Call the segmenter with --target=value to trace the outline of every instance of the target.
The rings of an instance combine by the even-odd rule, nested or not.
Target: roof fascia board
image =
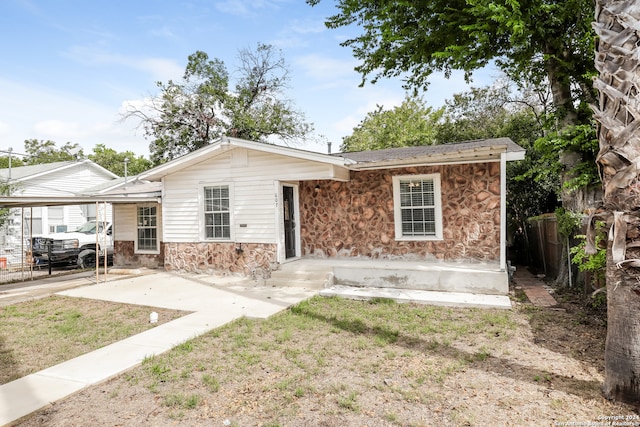
[[[476,163],[496,162],[500,161],[500,155],[505,152],[506,147],[488,147],[480,149],[469,150],[405,159],[398,159],[376,162],[370,162],[358,163],[350,167],[355,170],[367,170],[391,168],[439,165]]]
[[[198,160],[200,157],[224,149],[223,145],[220,141],[216,141],[205,147],[175,159],[144,172],[143,172],[138,175],[138,179],[151,181],[161,179],[172,171],[177,169],[181,169],[181,166],[195,164],[200,162],[203,160]]]
[[[86,159],[81,162],[87,164],[110,176],[114,179],[120,178],[118,175],[112,172],[100,165],[94,162],[89,159]]]
[[[22,182],[41,177],[46,175],[63,171],[75,167],[80,164],[86,165],[92,167],[109,176],[114,179],[120,178],[115,174],[101,166],[95,163],[88,159],[85,160],[74,162],[61,166],[57,168],[51,169],[34,174],[30,175],[24,177],[10,180],[13,182]]]
[[[384,169],[389,169],[409,167],[455,165],[464,164],[487,163],[492,163],[499,162],[500,158],[481,159],[477,159],[450,161],[442,160],[438,161],[420,162],[396,163],[388,163],[382,164],[378,163],[369,165],[365,165],[351,168],[351,170],[358,171]]]
[[[11,181],[12,183],[28,181],[45,175],[65,170],[70,167],[74,166],[77,163],[70,163],[63,166],[60,166],[56,168],[50,169],[29,175],[18,178],[12,178]]]
[[[515,161],[524,160],[526,155],[526,150],[521,150],[523,151],[517,151],[507,152],[505,153],[506,161]]]
[[[97,203],[141,203],[153,201],[157,201],[160,197],[160,192],[151,194],[131,196],[91,197],[17,197],[13,196],[9,197],[0,197],[0,207],[6,208],[19,207],[59,206],[70,205],[90,204]]]
[[[346,182],[350,181],[350,170],[347,168],[335,166],[331,166],[331,179],[338,181],[341,181]]]

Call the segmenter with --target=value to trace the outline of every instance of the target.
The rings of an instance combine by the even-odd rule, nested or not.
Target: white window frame
[[[200,220],[200,233],[202,241],[221,242],[232,242],[235,240],[233,212],[234,212],[233,204],[234,194],[232,183],[224,182],[219,183],[209,183],[201,185],[199,192],[200,196],[200,212],[199,216]],[[229,219],[229,237],[219,238],[221,237],[207,237],[207,233],[206,214],[207,214],[206,207],[205,192],[207,188],[211,188],[214,187],[227,187],[229,194],[229,205],[228,209]]]
[[[159,229],[159,225],[160,220],[159,215],[159,205],[154,205],[142,204],[140,205],[136,205],[135,212],[136,220],[135,249],[135,253],[142,254],[159,254],[160,252],[159,246],[160,242]],[[155,208],[155,226],[143,225],[142,228],[146,229],[150,229],[155,228],[156,232],[155,241],[156,239],[156,245],[155,249],[147,249],[149,248],[141,249],[139,246],[139,238],[140,238],[138,233],[141,227],[140,223],[139,208]]]
[[[400,241],[424,241],[443,240],[442,210],[440,174],[424,174],[422,175],[411,175],[393,176],[393,183],[394,209],[395,240]],[[435,233],[432,235],[420,235],[416,236],[403,234],[402,211],[400,191],[400,186],[402,182],[409,181],[417,181],[419,180],[432,180],[434,188],[434,206],[429,206],[425,205],[425,207],[433,207],[435,219]]]

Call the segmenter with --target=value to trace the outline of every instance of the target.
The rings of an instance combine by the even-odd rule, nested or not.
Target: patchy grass
[[[600,395],[601,365],[591,363],[591,358],[576,351],[585,347],[597,349],[604,337],[594,332],[585,335],[586,325],[576,324],[570,314],[525,308],[513,310],[462,309],[397,303],[388,300],[360,301],[314,297],[265,320],[242,318],[185,343],[164,354],[145,359],[142,365],[111,381],[86,390],[34,415],[21,425],[66,425],[72,418],[77,425],[102,425],[122,418],[126,425],[231,425],[296,426],[369,425],[392,426],[451,425],[550,425],[556,423],[597,421],[599,415],[631,413],[630,408],[605,401]],[[568,325],[571,329],[565,341],[559,341]],[[573,343],[571,335],[583,341]],[[556,346],[551,350],[545,346],[550,343]]]
[[[184,314],[178,311],[59,296],[52,296],[46,298],[0,307],[0,385],[62,362],[177,318]],[[159,323],[149,324],[149,315],[152,310],[159,313]]]

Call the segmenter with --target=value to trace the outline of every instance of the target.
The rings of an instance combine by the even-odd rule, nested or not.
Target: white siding
[[[17,193],[26,196],[65,196],[74,195],[79,191],[85,188],[93,187],[113,179],[109,176],[104,175],[94,168],[82,163],[60,170],[45,174],[39,177],[15,184]]]
[[[133,241],[137,240],[137,204],[117,204],[113,206],[114,224],[114,240],[119,241]],[[158,240],[163,241],[161,206],[158,206]]]
[[[77,205],[73,205],[71,206],[65,206],[65,223],[68,227],[68,230],[74,230],[80,227],[86,220],[83,214],[81,206]]]
[[[84,163],[79,163],[64,169],[47,173],[35,178],[13,184],[13,191],[15,195],[30,196],[74,196],[79,191],[85,188],[93,187],[112,180],[113,178]],[[87,221],[81,205],[70,205],[64,207],[64,223],[69,231],[75,230]],[[49,229],[49,225],[48,207],[34,208],[33,215],[36,222],[40,221],[42,227],[34,227],[34,233],[48,233]],[[20,227],[19,219],[12,228],[6,231],[10,234],[18,234]],[[108,203],[106,217],[109,223],[112,219],[112,207]],[[103,211],[103,204],[100,204],[99,212]],[[102,212],[99,219],[103,219]]]
[[[203,187],[209,185],[232,185],[232,234],[234,242],[259,243],[277,243],[275,181],[290,181],[295,182],[306,179],[321,179],[327,177],[332,171],[331,167],[325,164],[254,151],[247,151],[246,162],[243,157],[228,152],[216,157],[164,178],[164,191],[162,204],[166,242],[193,242],[202,241],[202,210],[201,203]]]
[[[118,204],[113,206],[114,224],[114,240],[119,241],[134,241],[137,237],[137,231],[136,204]]]

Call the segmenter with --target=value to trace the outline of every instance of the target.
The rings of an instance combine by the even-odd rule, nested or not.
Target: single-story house
[[[506,161],[523,159],[525,151],[506,137],[443,145],[399,148],[352,153],[324,154],[286,147],[224,137],[210,145],[140,174],[128,191],[142,191],[150,185],[162,184],[146,203],[114,203],[116,264],[158,266],[170,270],[197,272],[219,271],[245,275],[269,272],[285,262],[302,258],[360,258],[380,260],[489,263],[506,272]]]
[[[207,146],[149,170],[110,190],[84,198],[113,203],[114,245],[114,266],[160,267],[169,270],[208,273],[213,272],[266,277],[285,263],[308,258],[331,260],[373,260],[368,269],[384,262],[411,262],[423,265],[438,265],[441,270],[453,265],[487,265],[504,276],[503,285],[485,287],[478,292],[504,293],[508,291],[506,252],[506,162],[524,158],[525,150],[506,137],[451,144],[400,148],[350,153],[326,154],[223,136]],[[0,206],[15,203],[66,203],[63,199],[47,201],[30,200],[18,201],[0,197]],[[438,283],[435,289],[445,289],[460,276],[452,276],[447,283]],[[474,284],[468,287],[455,285],[457,290],[475,291]],[[469,270],[470,277],[478,272]]]

